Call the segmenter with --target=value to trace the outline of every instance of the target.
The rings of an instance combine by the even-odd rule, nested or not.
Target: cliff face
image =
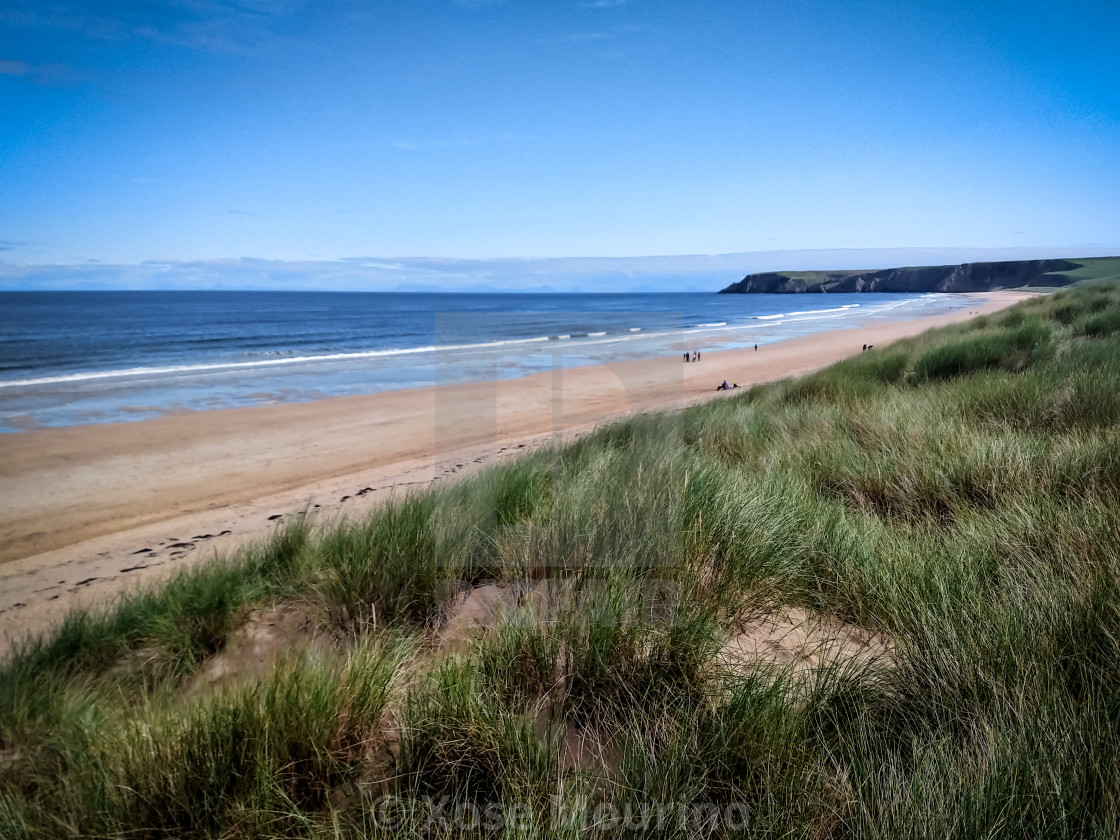
[[[863,272],[804,272],[792,273],[771,272],[748,275],[744,279],[725,288],[719,293],[810,293],[895,292],[978,292],[1027,286],[1060,286],[1070,284],[1070,280],[1062,274],[1052,273],[1072,271],[1080,267],[1081,263],[1053,259],[1043,260],[973,263],[951,266],[897,268]],[[795,275],[812,274],[810,278]]]

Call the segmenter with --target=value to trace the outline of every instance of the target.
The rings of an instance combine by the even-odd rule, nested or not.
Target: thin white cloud
[[[212,52],[240,51],[282,41],[271,25],[273,21],[295,14],[308,5],[306,0],[171,0],[167,2],[134,2],[127,0],[8,0],[0,5],[0,23],[30,29],[60,29],[78,33],[91,40],[120,41],[137,38]]]
[[[291,14],[302,9],[308,5],[307,0],[235,0],[233,5],[247,11],[274,16],[283,16]]]
[[[445,138],[433,138],[422,140],[400,139],[392,141],[392,146],[405,151],[428,150],[435,150],[472,147],[478,144],[475,140],[461,137],[447,137]]]
[[[0,59],[0,75],[17,76],[26,76],[32,67],[28,63],[20,61]]]
[[[75,81],[78,77],[73,69],[63,64],[38,65],[18,60],[0,59],[0,75],[24,79],[33,83],[42,85],[61,84]]]
[[[567,36],[569,40],[576,41],[601,41],[613,39],[617,37],[616,33],[604,31],[590,31],[586,32],[576,33]]]

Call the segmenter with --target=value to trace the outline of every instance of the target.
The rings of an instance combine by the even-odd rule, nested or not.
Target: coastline
[[[727,395],[713,390],[723,379],[744,386],[804,374],[860,352],[863,342],[879,345],[974,316],[965,309],[921,319],[876,322],[747,349],[704,353],[701,363],[685,365],[677,355],[541,373],[514,379],[333,398],[311,402],[174,415],[146,421],[37,430],[0,437],[0,651],[27,633],[45,630],[71,608],[91,606],[266,535],[289,514],[307,508],[321,518],[357,517],[392,493],[465,475],[523,451],[573,437],[630,414],[678,408]],[[1018,292],[994,292],[966,296],[977,314],[997,311],[1030,295]]]

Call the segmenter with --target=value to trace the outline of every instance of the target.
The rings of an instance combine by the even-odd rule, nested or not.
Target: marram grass
[[[637,418],[605,428],[561,449],[538,452],[456,485],[396,498],[363,521],[316,531],[296,522],[267,545],[187,574],[104,615],[71,614],[52,636],[27,642],[0,669],[0,837],[99,837],[666,836],[883,837],[1116,837],[1120,830],[1120,283],[1073,287],[999,313],[874,350],[799,380],[774,383],[680,413]],[[750,616],[780,616],[795,608],[890,640],[888,661],[834,660],[809,669],[763,662],[746,670],[721,667],[719,650]],[[261,674],[209,684],[208,667],[233,648],[252,610],[295,604],[314,630]],[[449,610],[474,588],[523,595],[506,622],[464,640],[444,638]]]

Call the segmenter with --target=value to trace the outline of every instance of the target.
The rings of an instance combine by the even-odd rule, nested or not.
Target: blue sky
[[[1120,6],[1115,2],[881,2],[593,0],[403,0],[393,3],[350,0],[0,0],[0,261],[10,265],[259,259],[309,262],[361,257],[607,257],[828,249],[984,248],[1069,249],[1071,256],[1120,245]]]

